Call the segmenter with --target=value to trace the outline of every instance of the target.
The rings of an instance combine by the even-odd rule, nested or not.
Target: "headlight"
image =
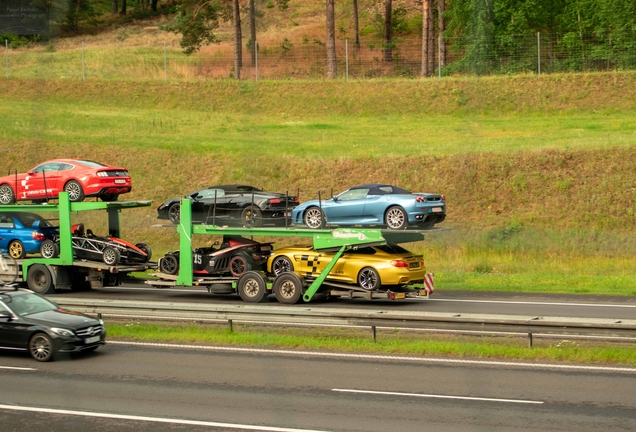
[[[74,333],[71,331],[66,329],[60,328],[51,328],[51,331],[58,335],[63,336],[70,337],[74,336]]]
[[[99,323],[103,326],[104,326],[104,320],[103,319],[99,319]]]

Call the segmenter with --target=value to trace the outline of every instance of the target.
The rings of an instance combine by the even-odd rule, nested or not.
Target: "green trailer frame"
[[[194,280],[193,267],[193,252],[192,241],[193,235],[228,235],[282,237],[300,237],[311,238],[315,249],[339,248],[331,261],[316,279],[305,289],[302,297],[305,302],[310,301],[318,291],[328,275],[344,252],[350,247],[362,245],[383,245],[387,243],[404,243],[424,240],[423,231],[395,231],[372,228],[359,228],[313,229],[289,227],[284,228],[223,227],[214,225],[192,224],[192,200],[186,197],[181,203],[181,208],[180,222],[177,226],[180,240],[179,273],[175,280],[169,284],[173,286],[189,286],[200,285]],[[211,282],[219,282],[223,278],[211,278]],[[236,278],[227,278],[228,282],[236,281]]]
[[[111,266],[101,263],[75,259],[72,247],[71,214],[86,211],[102,210],[107,212],[109,236],[120,237],[120,212],[124,209],[146,207],[151,205],[153,201],[128,201],[100,202],[96,201],[70,202],[67,192],[59,192],[58,203],[0,205],[0,212],[56,213],[59,220],[59,237],[60,247],[59,256],[55,258],[30,257],[17,261],[22,270],[18,273],[21,281],[27,281],[30,269],[36,266],[45,266],[49,271],[53,280],[53,285],[58,288],[68,288],[68,278],[61,277],[61,269],[65,270],[76,267],[86,269],[85,273],[91,273],[93,280],[88,280],[92,287],[99,286],[99,282],[104,280],[99,277],[99,273],[106,272],[111,274],[124,273],[135,271],[144,271],[155,265],[151,263],[136,265],[121,265]]]

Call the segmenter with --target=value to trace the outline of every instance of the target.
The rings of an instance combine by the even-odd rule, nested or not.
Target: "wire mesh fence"
[[[431,55],[423,62],[422,40],[398,40],[388,46],[381,41],[363,41],[359,47],[347,40],[338,40],[336,44],[338,77],[344,79],[393,78],[414,78],[425,75],[434,77],[451,76],[476,76],[525,73],[538,74],[565,72],[607,71],[636,69],[636,41],[608,42],[589,36],[542,34],[530,34],[524,36],[492,38],[476,41],[468,41],[456,38],[430,40],[428,44]],[[110,48],[84,47],[56,52],[51,46],[14,50],[5,45],[5,76],[19,78],[144,80],[183,80],[205,78],[238,78],[232,46],[224,45],[213,46],[205,52],[186,56],[175,45],[168,47],[161,43],[155,48]],[[327,67],[325,44],[317,40],[294,44],[286,40],[275,46],[257,45],[256,55],[248,46],[243,51],[240,78],[248,80],[263,79],[325,79]]]

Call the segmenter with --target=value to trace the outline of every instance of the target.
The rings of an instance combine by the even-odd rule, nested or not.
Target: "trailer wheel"
[[[119,264],[121,257],[120,251],[112,247],[106,247],[103,251],[103,260],[105,264],[110,265],[115,265]]]
[[[302,298],[304,285],[304,280],[294,273],[283,273],[275,278],[273,285],[273,290],[276,297],[279,302],[285,304],[295,304]]]
[[[160,259],[159,266],[161,272],[171,275],[177,275],[179,268],[179,261],[177,257],[173,254],[168,254]]]
[[[55,288],[53,284],[52,276],[49,270],[45,265],[39,264],[35,264],[28,268],[27,281],[28,288],[38,294],[50,294],[55,292]]]
[[[248,271],[239,278],[237,285],[238,292],[243,301],[251,303],[257,303],[266,301],[268,295],[266,282],[262,273],[253,271]]]

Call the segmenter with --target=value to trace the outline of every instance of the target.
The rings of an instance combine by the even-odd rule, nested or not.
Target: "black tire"
[[[263,218],[261,209],[255,205],[250,205],[242,209],[241,213],[241,217],[242,223],[244,227],[261,227],[263,224]]]
[[[295,304],[302,298],[304,290],[304,280],[294,273],[283,273],[275,278],[273,285],[273,291],[278,301],[283,304]]]
[[[179,259],[173,254],[167,254],[160,260],[159,267],[161,272],[167,274],[172,275],[176,275],[179,270]]]
[[[64,189],[65,192],[68,192],[69,196],[69,200],[72,202],[80,202],[84,200],[85,196],[83,189],[80,183],[74,180],[71,180],[65,184]]]
[[[105,195],[101,195],[100,198],[102,201],[107,202],[113,202],[118,200],[119,195],[117,194],[107,194]]]
[[[243,301],[250,303],[258,303],[266,301],[268,294],[266,282],[262,273],[254,271],[248,271],[241,276],[237,284],[237,289],[239,294]]]
[[[229,270],[232,276],[237,277],[241,276],[250,269],[249,265],[248,260],[245,256],[241,255],[235,255],[230,259],[229,266]]]
[[[303,216],[303,221],[306,226],[311,229],[321,229],[325,227],[326,223],[324,212],[318,207],[311,207],[306,209]]]
[[[278,256],[273,260],[271,268],[272,272],[277,276],[282,273],[289,272],[294,272],[294,265],[288,257],[284,256]]]
[[[152,256],[152,251],[150,247],[147,243],[143,242],[139,242],[141,243],[137,243],[135,246],[147,254],[146,262],[150,261],[150,260]]]
[[[180,220],[180,203],[173,203],[168,209],[168,219],[174,224],[179,224]]]
[[[55,292],[52,276],[47,266],[40,264],[35,264],[28,268],[27,281],[28,288],[38,294],[50,294]]]
[[[394,206],[389,208],[386,212],[385,217],[385,223],[388,229],[395,230],[405,230],[408,226],[408,216],[406,212],[402,207]]]
[[[52,360],[55,354],[52,340],[47,334],[39,332],[33,335],[29,341],[29,353],[36,361],[43,362],[47,362]]]
[[[119,250],[115,248],[108,246],[103,250],[102,254],[103,262],[108,265],[111,266],[119,264],[121,258],[121,254]]]
[[[5,284],[12,284],[17,279],[18,273],[18,265],[14,258],[7,254],[2,254],[3,265],[0,266],[0,285]]]
[[[17,259],[21,259],[25,257],[26,256],[26,252],[24,246],[22,242],[18,240],[12,240],[8,245],[8,253],[12,258]]]
[[[0,185],[0,205],[6,205],[15,203],[15,195],[13,190],[12,187],[7,184],[2,184],[4,185]]]
[[[42,257],[48,259],[57,257],[59,254],[59,245],[52,240],[48,239],[43,241],[40,247],[40,253]]]
[[[360,287],[367,291],[375,291],[381,286],[381,282],[380,277],[377,271],[371,267],[364,267],[359,273],[357,279],[358,283]]]

